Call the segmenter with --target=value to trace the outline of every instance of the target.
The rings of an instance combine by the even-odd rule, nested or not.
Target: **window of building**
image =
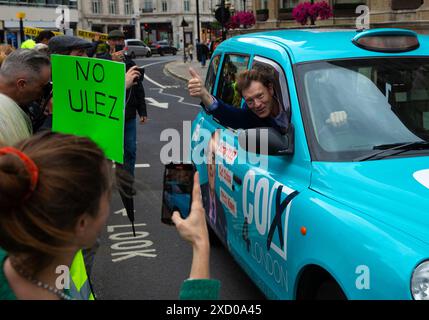
[[[168,10],[168,6],[167,1],[162,1],[162,12],[167,12]]]
[[[297,5],[298,5],[299,1],[300,0],[281,0],[280,3],[280,8],[288,9],[293,8]]]
[[[118,5],[117,0],[109,0],[109,13],[112,14],[118,14]]]
[[[360,5],[367,5],[367,1],[363,0],[334,0],[333,5],[334,16],[339,17],[345,17],[356,16],[356,8]]]
[[[133,8],[133,1],[131,0],[124,0],[124,9],[125,9],[124,11],[126,15],[132,15],[134,13]]]
[[[392,9],[395,10],[413,10],[418,8],[422,5],[424,1],[422,0],[392,0]]]
[[[144,3],[143,13],[144,12],[153,12],[153,4],[152,0],[145,0]]]
[[[268,9],[268,0],[261,0],[261,9]]]
[[[184,3],[184,10],[185,12],[189,12],[190,10],[190,2],[189,0],[185,0]]]
[[[95,14],[101,14],[102,12],[102,4],[101,0],[92,0],[92,13]]]

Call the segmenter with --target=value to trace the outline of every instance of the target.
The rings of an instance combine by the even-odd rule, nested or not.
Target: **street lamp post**
[[[199,4],[199,0],[196,0],[196,4],[197,18],[197,35],[198,43],[200,43],[200,17]]]
[[[19,19],[20,34],[20,38],[21,44],[25,41],[24,28],[23,23],[23,19],[25,19],[26,15],[24,12],[18,12],[16,15],[17,19]]]
[[[184,16],[181,23],[181,27],[183,28],[183,47],[184,57],[184,61],[186,61],[186,54],[185,37],[185,27],[187,27],[190,25],[185,21]]]

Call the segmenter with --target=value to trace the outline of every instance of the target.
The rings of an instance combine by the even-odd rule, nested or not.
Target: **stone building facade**
[[[414,30],[420,33],[429,33],[429,0],[327,0],[333,9],[334,16],[331,19],[322,21],[316,21],[316,27],[354,27],[356,24],[356,20],[362,13],[357,14],[355,11],[358,5],[365,5],[369,7],[369,20],[371,28],[384,27],[391,27],[406,28]],[[251,0],[257,17],[256,29],[298,28],[303,27],[294,21],[292,15],[292,8],[301,2],[309,1],[311,0]]]

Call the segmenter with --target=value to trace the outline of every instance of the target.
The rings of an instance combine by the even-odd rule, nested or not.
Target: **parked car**
[[[167,40],[160,40],[162,41],[153,42],[150,47],[152,51],[153,54],[157,53],[163,56],[166,54],[171,54],[176,55],[177,53],[177,48],[171,46]]]
[[[124,49],[127,55],[134,59],[139,56],[141,56],[150,57],[152,54],[151,49],[142,41],[138,39],[128,39],[126,40],[125,41],[125,49]]]
[[[192,158],[198,169],[203,190],[213,185],[217,201],[207,201],[212,207],[206,209],[208,223],[240,265],[269,299],[429,299],[429,37],[400,29],[375,29],[365,31],[343,30],[283,30],[237,36],[221,43],[213,54],[206,79],[206,86],[213,96],[239,108],[247,108],[246,102],[234,93],[235,77],[242,70],[260,68],[273,71],[276,79],[273,89],[287,116],[288,133],[282,133],[273,128],[237,130],[227,127],[209,111],[202,109],[193,122],[191,140]],[[207,212],[215,206],[218,216],[225,215],[226,239]],[[215,168],[195,159],[203,153],[201,143],[208,150],[215,150],[209,157],[217,160]],[[342,113],[344,124],[336,126],[329,115]],[[268,148],[254,144],[262,139],[261,132],[266,132]]]

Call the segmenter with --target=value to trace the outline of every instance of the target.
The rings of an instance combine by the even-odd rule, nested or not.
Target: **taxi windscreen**
[[[381,58],[326,61],[301,64],[296,67],[300,99],[306,132],[313,160],[318,161],[352,161],[383,147],[423,141],[429,141],[429,58],[409,57],[405,58]],[[421,152],[428,156],[428,149]],[[410,156],[407,152],[401,156]]]

